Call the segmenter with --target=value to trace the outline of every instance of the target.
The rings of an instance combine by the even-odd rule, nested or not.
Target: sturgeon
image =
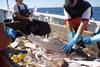
[[[35,35],[32,34],[28,36],[28,40],[42,48],[46,49],[46,50],[51,52],[61,53],[62,55],[65,55],[66,53],[63,51],[63,45],[66,44],[66,43],[58,39],[55,38],[48,38],[48,39],[47,38],[40,38],[35,36]],[[77,54],[82,58],[82,57],[85,57],[83,59],[86,58],[88,60],[92,58],[89,58],[89,56],[83,51],[79,49],[73,49],[73,50],[71,50],[70,52],[67,53],[67,56],[71,56],[70,54],[74,51]],[[73,55],[72,56],[73,56]]]
[[[32,43],[37,45],[38,46],[47,50],[47,51],[58,52],[64,53],[63,48],[62,48],[65,43],[55,38],[50,38],[46,39],[48,38],[36,37],[35,35],[31,34],[27,36],[29,37],[27,39],[32,42]]]

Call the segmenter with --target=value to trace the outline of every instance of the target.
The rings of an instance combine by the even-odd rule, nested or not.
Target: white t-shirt
[[[15,4],[13,8],[13,12],[19,12],[18,5],[20,8],[20,10],[24,10],[25,9],[25,5],[27,8],[28,10],[28,6],[26,4],[24,5],[25,4],[17,4],[19,3]]]
[[[90,19],[91,13],[91,7],[90,7],[83,13],[81,18],[84,19]],[[72,19],[68,12],[64,9],[64,14],[67,20],[68,19]]]

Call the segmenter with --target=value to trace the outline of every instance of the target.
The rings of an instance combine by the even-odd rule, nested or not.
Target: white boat
[[[52,14],[44,13],[35,12],[34,15],[33,19],[40,20],[38,21],[44,22],[44,21],[49,23],[51,31],[49,34],[51,36],[55,36],[55,37],[67,42],[69,39],[69,38],[67,29],[68,28],[63,25],[65,18],[64,16]],[[82,33],[86,36],[90,36],[94,34],[93,33],[95,29],[96,26],[100,26],[100,22],[99,24],[100,21],[89,20],[91,21],[89,21],[89,25],[88,30],[90,31],[84,31],[84,33]],[[8,26],[9,27],[13,25],[13,26],[20,25],[18,22],[12,22],[10,23],[5,23],[7,27]],[[39,44],[43,43],[45,46],[44,42],[38,41],[36,40],[35,42]],[[81,64],[83,64],[88,65],[88,64],[81,62],[79,63]],[[91,63],[93,62],[89,63],[89,64],[93,64]],[[21,27],[22,28],[21,26],[19,29],[19,31]],[[51,46],[50,48],[52,48]],[[78,63],[80,62],[76,62]]]

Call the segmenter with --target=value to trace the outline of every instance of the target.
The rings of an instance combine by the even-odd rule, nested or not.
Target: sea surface
[[[64,15],[64,12],[62,7],[54,7],[52,8],[38,8],[37,11],[38,12],[48,13],[51,14]],[[96,20],[100,21],[100,7],[93,7],[93,15],[92,17],[95,21]]]

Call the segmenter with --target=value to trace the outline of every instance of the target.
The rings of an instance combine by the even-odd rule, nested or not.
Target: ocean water
[[[64,15],[64,12],[62,7],[58,7],[56,8],[38,8],[37,11],[40,12],[52,14],[63,15]],[[100,21],[100,7],[93,7],[93,14],[92,18],[95,20],[96,20]]]

